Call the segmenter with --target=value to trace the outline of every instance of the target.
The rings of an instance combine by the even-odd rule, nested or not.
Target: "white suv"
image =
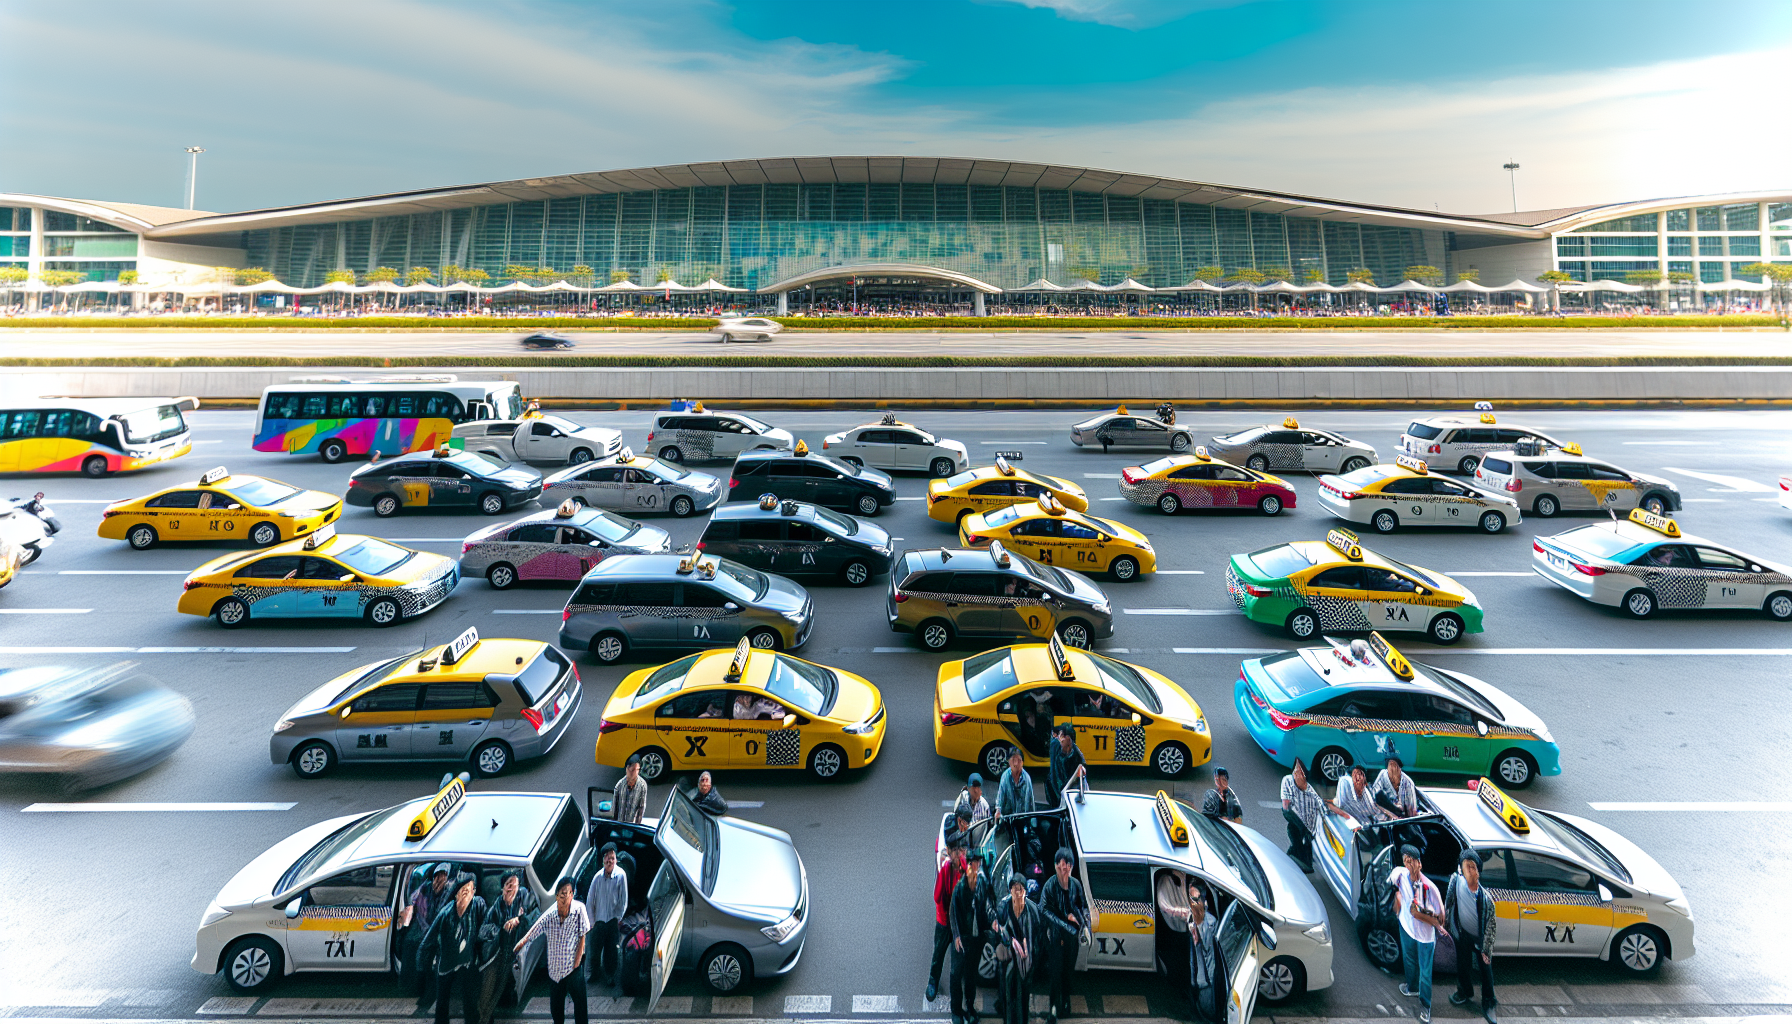
[[[1498,425],[1491,414],[1483,414],[1478,423],[1451,417],[1430,418],[1414,420],[1400,437],[1400,452],[1425,461],[1436,469],[1452,469],[1464,475],[1473,476],[1483,456],[1490,451],[1509,450],[1523,438],[1535,438],[1551,447],[1560,447],[1562,442],[1540,431],[1514,424]]]
[[[731,460],[743,451],[758,449],[791,449],[794,444],[793,434],[786,430],[777,428],[744,414],[705,410],[700,402],[686,412],[665,412],[657,414],[647,439],[646,453],[674,463],[690,460]]]

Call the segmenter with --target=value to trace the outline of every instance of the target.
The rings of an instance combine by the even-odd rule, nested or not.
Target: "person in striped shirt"
[[[565,1024],[564,1001],[566,996],[571,995],[576,1024],[588,1024],[587,986],[582,965],[585,953],[586,934],[592,928],[589,915],[583,903],[574,898],[575,884],[571,877],[563,877],[555,884],[556,902],[554,908],[538,917],[525,935],[516,944],[514,952],[518,954],[538,935],[546,933],[548,970],[550,981],[549,1003],[554,1024]]]

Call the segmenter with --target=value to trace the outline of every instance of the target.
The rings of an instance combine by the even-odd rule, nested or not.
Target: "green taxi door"
[[[1491,739],[1481,733],[1477,717],[1467,708],[1447,698],[1431,694],[1411,693],[1413,723],[1417,733],[1415,770],[1470,774],[1479,774],[1487,770],[1493,753]]]

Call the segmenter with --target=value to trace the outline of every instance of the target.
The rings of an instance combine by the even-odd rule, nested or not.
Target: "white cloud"
[[[1025,7],[1050,9],[1066,20],[1093,22],[1128,29],[1149,28],[1182,18],[1196,12],[1240,5],[1251,0],[989,0],[989,2],[1013,2]]]

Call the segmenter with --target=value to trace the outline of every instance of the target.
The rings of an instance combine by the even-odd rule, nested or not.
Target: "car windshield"
[[[1256,427],[1228,435],[1221,436],[1214,439],[1224,444],[1234,444],[1245,443],[1256,439],[1268,431],[1268,427]]]
[[[1162,705],[1151,683],[1137,670],[1129,665],[1090,651],[1083,651],[1094,665],[1105,688],[1130,698],[1152,713],[1162,713]]]
[[[856,519],[824,509],[816,507],[814,513],[816,519],[829,525],[839,532],[843,536],[855,536],[859,529],[859,524]]]
[[[1074,593],[1074,586],[1060,570],[1040,563],[1010,550],[1011,562],[1030,575],[1064,593]]]
[[[115,417],[123,424],[126,442],[134,443],[152,443],[176,436],[188,428],[177,405],[163,405],[143,409]]]
[[[455,464],[471,472],[482,474],[488,474],[508,468],[508,464],[504,462],[476,452],[463,452],[453,457],[451,461]]]
[[[376,664],[357,677],[328,702],[332,705],[346,698],[368,683],[384,675],[419,652],[414,652],[403,656]]]
[[[1420,439],[1428,440],[1436,438],[1442,432],[1442,428],[1419,421],[1414,421],[1408,426],[1407,434]]]
[[[1414,668],[1417,673],[1435,682],[1459,700],[1471,706],[1497,721],[1504,718],[1503,713],[1485,697],[1456,676],[1433,667],[1414,664]]]
[[[335,552],[330,556],[336,561],[361,574],[369,576],[384,576],[413,557],[417,553],[375,538],[368,537],[340,552]]]
[[[579,524],[582,528],[591,532],[601,539],[613,543],[619,542],[641,529],[641,525],[607,511],[601,511]]]
[[[1553,538],[1559,542],[1595,556],[1603,558],[1613,558],[1638,545],[1635,540],[1623,536],[1610,525],[1587,525],[1568,531]]]
[[[1188,805],[1178,801],[1178,805],[1184,817],[1219,858],[1249,889],[1260,904],[1267,909],[1274,909],[1274,897],[1263,869],[1245,841],[1228,825],[1199,813]]]
[[[1587,862],[1602,865],[1625,882],[1632,882],[1631,875],[1611,852],[1585,832],[1563,820],[1547,813],[1528,807],[1522,807],[1532,820],[1548,835],[1568,850]]]
[[[1176,456],[1169,456],[1146,464],[1141,467],[1145,475],[1153,475],[1174,468],[1187,460]]]
[[[339,864],[353,855],[362,839],[381,828],[389,820],[402,814],[413,813],[418,804],[414,803],[380,810],[349,823],[326,837],[295,861],[282,877],[275,889],[276,895],[289,891],[295,884],[313,877],[323,877],[334,874]]]
[[[680,686],[701,654],[695,654],[662,666],[651,672],[636,692],[632,706],[639,707]]]
[[[774,665],[765,683],[767,693],[810,714],[823,715],[831,708],[838,691],[838,678],[832,670],[793,658],[780,655],[774,657]]]
[[[546,424],[567,434],[573,434],[581,429],[578,425],[562,418],[550,416],[541,416],[538,421]]]
[[[982,653],[965,660],[963,664],[963,677],[967,692],[972,702],[979,702],[1015,684],[1017,680],[1009,650],[1004,648]]]
[[[734,419],[746,425],[751,428],[756,432],[762,434],[766,433],[774,429],[770,425],[746,415],[738,413],[731,414]]]
[[[1255,565],[1263,575],[1273,578],[1281,578],[1306,569],[1315,564],[1292,545],[1284,544],[1250,553],[1248,557],[1251,563]]]
[[[230,494],[246,505],[257,506],[270,506],[291,498],[302,493],[302,489],[260,478],[247,477],[239,479],[231,479],[226,486]]]
[[[532,705],[538,702],[550,691],[569,665],[566,657],[552,646],[544,646],[541,652],[516,677],[515,684],[523,699]]]
[[[769,589],[769,579],[767,575],[735,562],[717,559],[717,582],[730,581],[737,587],[742,588],[755,600],[763,597]]]
[[[693,472],[670,463],[654,459],[651,463],[652,470],[667,481],[676,481],[691,475]]]
[[[983,517],[986,525],[993,527],[1005,526],[1017,520],[1021,516],[1020,505],[1009,505],[984,513]]]
[[[1426,571],[1402,562],[1383,556],[1388,564],[1408,574],[1429,586],[1436,588],[1439,584]]]
[[[921,437],[924,444],[931,445],[938,445],[938,437],[929,432],[915,428],[910,428]]]
[[[1109,413],[1105,413],[1076,424],[1074,429],[1089,429],[1094,428],[1108,421],[1115,414]]]

